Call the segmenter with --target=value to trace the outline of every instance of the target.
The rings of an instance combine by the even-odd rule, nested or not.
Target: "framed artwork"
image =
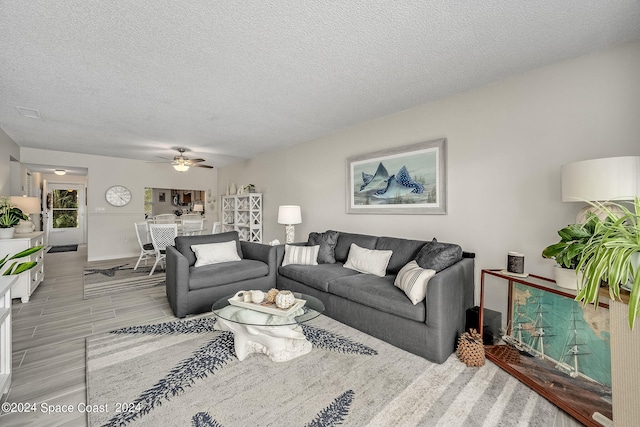
[[[351,157],[347,159],[347,189],[346,213],[387,214],[446,214],[446,138]]]

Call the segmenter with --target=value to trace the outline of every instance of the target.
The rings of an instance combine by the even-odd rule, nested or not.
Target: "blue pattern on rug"
[[[351,354],[370,355],[378,355],[377,351],[363,344],[354,341],[332,332],[305,324],[301,324],[303,333],[307,339],[311,342],[314,347],[321,349],[343,353]]]
[[[151,388],[141,393],[140,397],[133,402],[133,406],[141,409],[134,411],[121,413],[109,420],[106,426],[123,426],[148,413],[164,401],[185,392],[185,388],[195,383],[195,379],[203,379],[225,365],[234,355],[233,335],[229,332],[221,332],[218,336],[203,346],[190,357],[179,363],[166,377],[162,379]]]
[[[171,334],[183,333],[188,334],[211,332],[215,331],[214,327],[216,320],[215,318],[201,318],[197,319],[192,319],[184,321],[177,321],[151,325],[132,326],[111,331],[112,334],[143,334],[148,335]]]
[[[305,427],[331,427],[343,424],[349,413],[350,407],[354,399],[356,393],[352,390],[348,390],[335,399],[332,403],[317,414],[313,421],[306,424]],[[192,417],[191,425],[194,427],[224,427],[212,418],[210,414],[206,412],[200,412]]]
[[[343,424],[349,413],[349,410],[355,396],[355,392],[352,390],[348,390],[336,398],[329,406],[325,408],[318,414],[314,420],[304,426],[306,427],[330,427]]]
[[[219,335],[196,351],[191,357],[180,362],[170,373],[151,388],[145,391],[133,402],[133,406],[139,410],[121,413],[109,420],[105,426],[123,426],[150,412],[164,401],[185,392],[185,388],[195,383],[195,379],[203,379],[226,365],[235,356],[233,334],[225,331],[216,331],[214,327],[216,318],[199,318],[182,321],[167,322],[158,324],[127,327],[111,331],[112,334],[137,334],[150,335],[173,334],[188,334],[217,332]],[[378,355],[377,351],[367,346],[332,332],[305,324],[300,325],[305,336],[315,348],[342,353],[365,355]],[[353,400],[354,392],[349,390],[340,396],[329,406],[319,413],[309,426],[330,426],[340,424],[340,419],[345,417]],[[192,424],[198,426],[221,426],[208,413],[202,412],[192,417]]]
[[[222,427],[222,425],[215,420],[211,418],[209,414],[205,412],[200,412],[192,417],[191,424],[194,427]]]

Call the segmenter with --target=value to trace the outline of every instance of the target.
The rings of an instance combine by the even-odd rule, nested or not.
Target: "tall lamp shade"
[[[19,208],[23,213],[27,214],[41,213],[41,208],[40,199],[36,197],[10,196],[11,204]]]
[[[41,203],[40,199],[36,197],[16,196],[11,196],[10,200],[11,204],[18,208],[27,215],[33,214],[37,214],[41,213]],[[35,225],[30,221],[21,221],[16,227],[15,233],[20,234],[30,233],[35,229]]]
[[[596,159],[574,162],[562,166],[562,202],[570,202],[628,200],[633,200],[636,196],[640,196],[640,156],[627,156]]]
[[[575,162],[563,165],[561,170],[562,182],[562,202],[602,202],[631,200],[640,195],[640,156],[626,156],[595,159]],[[576,221],[581,224],[586,218],[587,211],[591,211],[602,217],[606,215],[589,205],[578,214]]]
[[[289,244],[294,242],[295,235],[295,231],[294,224],[299,224],[302,222],[301,215],[301,211],[300,206],[292,205],[284,205],[279,207],[278,214],[278,224],[285,224],[286,239],[286,243]]]

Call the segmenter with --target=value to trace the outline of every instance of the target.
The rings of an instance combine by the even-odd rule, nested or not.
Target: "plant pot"
[[[14,227],[10,227],[8,228],[0,228],[0,239],[9,239],[14,237],[15,229]]]
[[[556,284],[559,287],[570,289],[577,291],[581,288],[582,280],[582,273],[581,271],[576,274],[576,270],[564,268],[557,265],[555,267],[554,273]]]

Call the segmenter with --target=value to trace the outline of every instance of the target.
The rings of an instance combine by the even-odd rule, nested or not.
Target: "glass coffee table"
[[[294,293],[297,304],[292,309],[284,310],[276,308],[275,304],[270,306],[243,301],[243,294],[248,291],[241,291],[235,294],[227,296],[217,301],[212,307],[213,314],[218,318],[215,326],[218,330],[234,332],[234,347],[237,358],[242,362],[250,353],[262,353],[268,356],[273,362],[282,362],[291,360],[310,352],[312,346],[303,333],[300,324],[318,317],[325,310],[322,302],[316,298],[306,294]]]

